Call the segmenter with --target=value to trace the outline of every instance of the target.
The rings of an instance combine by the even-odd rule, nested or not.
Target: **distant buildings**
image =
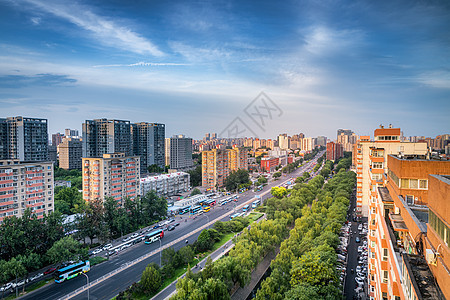
[[[21,162],[17,159],[10,159],[6,160],[0,160],[0,224],[6,217],[15,216],[21,218],[26,208],[30,208],[33,213],[36,214],[37,218],[41,218],[54,210],[54,205],[53,164],[50,162]]]
[[[327,160],[335,161],[336,160],[343,157],[343,145],[338,143],[332,142],[328,142],[326,145],[326,156]]]
[[[140,160],[139,156],[127,156],[123,153],[113,153],[109,154],[103,154],[102,158],[82,158],[82,165],[83,187],[83,200],[88,201],[101,200],[103,203],[106,197],[111,197],[115,199],[119,205],[123,205],[125,198],[128,197],[132,199],[136,197],[140,191]]]
[[[202,186],[211,189],[216,189],[223,186],[226,179],[231,172],[240,169],[248,170],[247,153],[247,149],[235,147],[231,149],[222,150],[216,149],[202,152]]]
[[[175,172],[177,173],[163,174],[155,176],[150,176],[140,179],[140,187],[141,191],[140,194],[144,195],[151,191],[155,191],[158,196],[162,196],[166,197],[175,195],[180,194],[189,190],[190,184],[190,176],[188,173],[180,172]]]
[[[352,152],[353,150],[353,145],[356,144],[358,138],[353,131],[346,129],[338,129],[337,134],[337,143],[342,145],[343,149],[343,151]]]
[[[182,170],[192,168],[193,164],[192,155],[192,138],[187,138],[183,135],[176,135],[172,137],[165,139],[165,156],[166,162],[165,164],[170,166],[170,169]]]
[[[52,134],[52,146],[57,147],[61,142],[64,137],[64,134],[62,134],[58,132],[59,133]]]
[[[59,167],[67,170],[76,169],[81,170],[82,162],[82,143],[81,139],[72,137],[65,137],[62,141],[58,146],[59,160]]]
[[[65,137],[79,137],[79,131],[77,130],[69,129],[65,129]]]
[[[48,130],[47,119],[29,118],[19,116],[17,117],[0,118],[0,159],[16,159],[29,162],[34,161],[45,161],[49,159],[48,154]]]

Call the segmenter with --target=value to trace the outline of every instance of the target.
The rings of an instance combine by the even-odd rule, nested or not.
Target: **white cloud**
[[[417,80],[421,83],[437,88],[450,89],[450,71],[438,70],[434,71],[426,72],[418,76]]]
[[[310,31],[305,37],[306,44],[304,45],[305,50],[312,54],[320,56],[329,54],[339,52],[350,49],[358,45],[362,41],[363,37],[363,33],[358,30],[335,30],[322,26],[316,26],[318,27],[313,27]]]
[[[66,20],[93,34],[95,38],[105,45],[140,54],[150,54],[156,56],[160,56],[165,55],[154,44],[139,34],[126,27],[119,25],[112,21],[92,12],[89,7],[83,6],[73,2],[68,3],[47,1],[31,0],[23,0],[24,3],[32,4],[42,11],[49,13]]]
[[[119,64],[99,65],[92,66],[95,68],[117,67],[127,67],[146,66],[186,66],[191,64],[177,63],[162,63],[142,62],[137,62],[139,63],[127,64]]]

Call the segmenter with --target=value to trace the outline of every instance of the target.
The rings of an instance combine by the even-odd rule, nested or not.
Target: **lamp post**
[[[162,245],[161,238],[159,239],[160,245],[160,265],[162,268],[162,250],[161,249]]]
[[[208,215],[205,215],[207,219],[207,230],[209,227],[209,219]]]
[[[83,275],[87,278],[87,299],[89,300],[89,279],[88,275],[83,272],[80,273]]]

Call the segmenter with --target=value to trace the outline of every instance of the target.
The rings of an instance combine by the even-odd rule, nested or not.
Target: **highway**
[[[135,260],[151,252],[156,252],[149,257],[94,285],[89,288],[90,299],[111,299],[133,283],[140,280],[141,275],[147,265],[152,262],[159,264],[160,260],[159,241],[148,245],[141,243],[137,244],[127,249],[122,251],[117,255],[110,257],[109,261],[104,262],[91,268],[87,274],[91,282],[102,277],[126,264]],[[255,195],[259,195],[262,201],[270,196],[270,191],[271,187],[281,185],[307,171],[311,171],[312,165],[325,151],[321,151],[314,159],[287,176],[282,176],[279,180],[269,182],[262,191],[258,192],[248,191],[244,193],[240,194],[237,202],[231,202],[222,206],[215,205],[209,212],[195,218],[197,219],[189,218],[185,215],[174,218],[181,224],[172,231],[165,231],[165,235],[161,242],[162,249],[177,240],[172,246],[176,251],[184,246],[186,238],[191,243],[196,240],[201,231],[194,232],[209,222],[211,227],[215,222],[220,220],[225,221],[229,220],[229,216],[235,208],[237,212],[241,212],[241,208],[245,203],[249,203],[254,200]],[[22,297],[20,299],[58,299],[62,298],[67,299],[67,295],[76,290],[86,285],[86,277],[79,276],[61,284],[52,283]],[[70,298],[72,299],[87,299],[87,291],[84,291]]]

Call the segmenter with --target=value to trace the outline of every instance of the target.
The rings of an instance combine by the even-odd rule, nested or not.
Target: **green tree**
[[[288,193],[286,188],[282,187],[272,187],[271,192],[272,196],[276,197],[276,198],[280,199],[286,196],[287,194]]]
[[[41,257],[38,254],[31,252],[29,254],[25,255],[20,255],[16,258],[22,263],[26,270],[26,279],[28,279],[29,273],[39,269],[42,265]],[[25,285],[23,285],[23,293],[25,290]]]
[[[262,176],[259,176],[258,180],[257,181],[257,185],[261,185],[267,183],[267,181],[266,177]]]
[[[7,262],[4,260],[0,260],[0,286],[2,286],[8,282],[10,278],[9,270],[8,266],[9,266]],[[2,291],[2,298],[3,300],[4,292],[4,291]]]
[[[194,188],[191,193],[190,196],[194,196],[199,194],[203,194],[202,193],[198,188]]]
[[[238,169],[240,170],[232,171],[228,176],[225,181],[225,188],[229,191],[236,191],[241,184],[249,184],[250,180],[249,179],[249,174],[247,170],[246,170]]]
[[[147,169],[150,174],[151,173],[159,173],[165,171],[158,166],[159,165],[154,164],[147,166]]]
[[[55,209],[63,214],[71,215],[71,214],[80,212],[85,204],[85,201],[83,200],[81,192],[79,192],[77,188],[73,187],[68,188],[64,188],[55,190]]]
[[[9,273],[12,278],[16,278],[15,279],[16,284],[19,277],[20,278],[26,274],[27,273],[26,269],[23,265],[21,261],[17,260],[16,258],[12,258],[7,264],[7,268]],[[16,298],[18,295],[18,286],[16,286]]]
[[[281,177],[282,173],[281,175],[281,172],[277,172],[273,174],[273,178],[277,178]]]
[[[67,261],[74,260],[78,260],[82,253],[82,251],[79,243],[69,236],[67,236],[54,243],[54,245],[47,251],[47,255],[49,259],[52,263],[61,263]]]
[[[202,167],[201,163],[193,170],[186,172],[190,174],[190,182],[192,187],[201,186],[202,184]]]
[[[181,248],[178,252],[179,256],[181,259],[183,264],[187,264],[193,260],[195,253],[194,255],[194,251],[190,245],[189,245]]]
[[[148,265],[144,271],[141,278],[140,285],[143,290],[145,292],[153,294],[158,291],[158,290],[161,285],[161,276],[160,271],[153,266],[152,265]]]

